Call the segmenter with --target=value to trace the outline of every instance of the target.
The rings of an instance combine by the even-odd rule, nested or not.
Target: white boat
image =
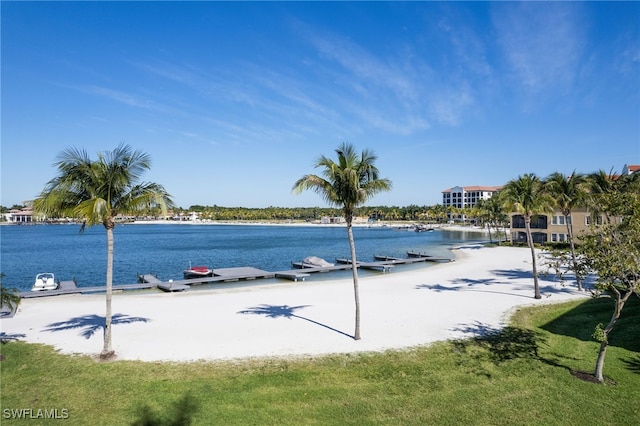
[[[335,265],[319,257],[313,256],[308,256],[310,257],[306,257],[303,261],[303,266],[323,267],[331,267]]]
[[[54,290],[58,288],[58,284],[55,280],[54,273],[41,273],[36,276],[34,284],[31,291],[35,291]]]

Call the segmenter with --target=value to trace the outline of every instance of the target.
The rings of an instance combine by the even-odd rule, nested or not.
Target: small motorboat
[[[205,277],[213,276],[213,270],[206,266],[191,266],[190,264],[189,268],[183,271],[184,277],[186,279]]]
[[[313,256],[308,256],[310,257],[306,257],[303,261],[303,266],[306,267],[331,267],[335,265],[319,257]]]
[[[420,225],[415,228],[415,232],[430,232],[434,231],[434,228],[426,226],[427,225]]]
[[[53,290],[57,289],[59,284],[55,281],[55,277],[53,273],[41,273],[36,276],[34,284],[31,291],[36,291]]]

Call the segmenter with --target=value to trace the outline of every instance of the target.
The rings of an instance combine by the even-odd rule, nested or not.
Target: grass
[[[42,409],[68,410],[67,424],[82,425],[240,424],[245,425],[486,425],[567,425],[632,425],[640,423],[640,301],[634,297],[623,312],[623,316],[612,335],[604,372],[610,379],[607,385],[598,385],[577,379],[571,371],[593,371],[599,344],[590,338],[596,323],[608,321],[612,311],[611,301],[602,299],[522,309],[515,313],[510,326],[501,331],[477,328],[486,334],[482,338],[440,343],[425,348],[381,353],[332,356],[309,359],[270,359],[237,362],[189,363],[96,362],[89,357],[60,355],[48,346],[11,342],[2,345],[1,380],[2,424],[21,424],[26,420],[6,419],[6,409]],[[39,420],[36,424],[56,423],[62,420]]]

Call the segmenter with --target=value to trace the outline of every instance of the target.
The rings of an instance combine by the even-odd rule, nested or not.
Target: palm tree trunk
[[[527,241],[531,252],[532,260],[532,270],[534,282],[534,299],[541,299],[541,297],[538,278],[537,267],[535,252],[534,243],[532,238],[530,224],[531,219],[528,215],[525,218],[525,224],[527,236]]]
[[[355,304],[355,323],[354,340],[360,340],[360,310],[359,291],[358,276],[355,243],[353,235],[352,222],[352,218],[347,218],[347,230],[351,254],[352,269],[354,290]]]
[[[570,245],[571,252],[572,258],[573,268],[576,278],[576,282],[578,290],[582,290],[582,281],[578,269],[578,265],[576,255],[574,242],[573,237],[573,232],[572,223],[570,223],[570,215],[565,215],[565,222],[567,227],[568,237]]]
[[[113,232],[113,228],[116,224],[105,223],[105,227],[107,232],[107,244],[108,248],[107,257],[106,293],[106,309],[104,335],[104,346],[100,356],[102,358],[109,358],[114,355],[114,351],[112,347],[112,292],[113,270],[113,253],[114,249]]]

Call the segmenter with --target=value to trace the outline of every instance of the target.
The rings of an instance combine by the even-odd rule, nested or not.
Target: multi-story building
[[[568,241],[568,235],[565,216],[558,210],[548,215],[544,214],[538,215],[533,217],[531,223],[532,240],[536,243],[559,243]],[[594,217],[590,211],[585,207],[573,209],[571,216],[567,219],[572,222],[572,229],[574,236],[578,236],[582,233],[588,230],[593,220],[598,224],[603,222],[603,216],[598,216]],[[513,242],[526,242],[527,239],[524,220],[524,216],[514,212],[510,213],[511,225],[511,237]],[[625,165],[622,174],[627,175],[636,173],[640,173],[640,165]]]
[[[444,207],[452,207],[461,208],[474,207],[479,200],[485,200],[490,198],[503,187],[501,186],[468,186],[464,187],[456,186],[442,191],[442,203]]]
[[[502,186],[468,186],[464,187],[456,186],[442,191],[442,203],[445,208],[453,207],[458,208],[472,208],[481,200],[485,200],[490,198],[502,188]],[[456,213],[449,212],[448,214],[449,220],[459,220],[466,221],[466,216],[462,213]]]
[[[587,208],[577,208],[572,211],[572,215],[567,218],[559,211],[546,215],[544,214],[533,216],[530,225],[534,243],[560,243],[568,241],[567,220],[573,224],[572,229],[574,236],[578,236],[582,233],[588,230],[591,223],[594,218]],[[511,213],[511,237],[513,242],[526,242],[527,239],[525,227],[524,216],[518,213]],[[599,216],[595,217],[596,223],[601,223],[603,218]]]

